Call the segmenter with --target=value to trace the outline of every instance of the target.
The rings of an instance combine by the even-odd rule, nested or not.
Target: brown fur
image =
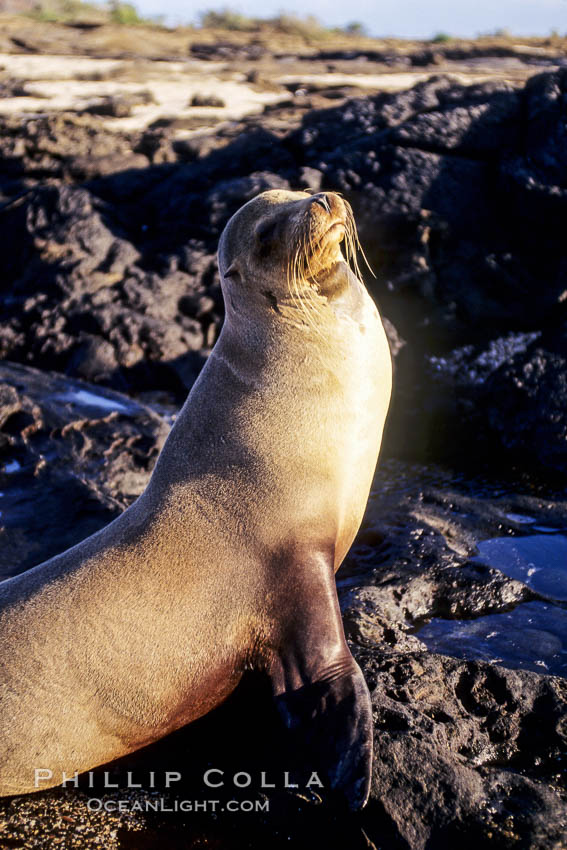
[[[301,566],[304,552],[330,551],[337,569],[359,528],[377,457],[391,390],[391,360],[379,316],[363,286],[346,267],[340,253],[342,227],[328,228],[336,221],[349,221],[347,208],[338,195],[326,194],[329,211],[308,193],[267,192],[245,205],[229,222],[219,244],[219,259],[227,316],[220,338],[167,440],[145,493],[128,510],[103,530],[55,558],[0,585],[0,721],[1,727],[0,794],[34,792],[34,768],[52,768],[56,784],[62,772],[84,771],[147,744],[209,711],[234,689],[247,665],[267,665],[286,639],[286,614],[305,603],[302,583],[288,580]],[[299,587],[297,599],[289,588]]]

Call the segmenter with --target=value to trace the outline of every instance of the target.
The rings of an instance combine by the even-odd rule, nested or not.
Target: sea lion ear
[[[240,275],[235,262],[232,262],[229,266],[225,272],[224,272],[223,276],[226,280],[228,278],[239,277]]]

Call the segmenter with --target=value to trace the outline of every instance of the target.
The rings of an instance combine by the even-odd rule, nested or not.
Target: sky
[[[230,8],[252,17],[268,17],[277,15],[281,11],[290,12],[301,16],[314,15],[326,26],[341,26],[353,21],[362,22],[371,35],[428,38],[441,32],[457,36],[470,37],[504,28],[517,35],[548,35],[555,29],[562,35],[567,34],[567,0],[343,0],[252,0],[229,0],[222,2],[215,0],[134,0],[136,6],[145,15],[164,15],[169,23],[189,23],[198,21],[199,12],[210,9]]]

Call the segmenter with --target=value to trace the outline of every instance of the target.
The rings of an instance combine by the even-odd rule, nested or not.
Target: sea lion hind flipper
[[[295,751],[302,754],[302,761],[314,771],[322,773],[321,779],[325,787],[342,795],[351,810],[362,808],[368,799],[371,777],[373,742],[372,706],[369,691],[361,671],[350,652],[345,638],[336,589],[332,560],[327,554],[315,551],[295,559],[286,593],[286,618],[277,656],[270,671],[273,692],[279,713],[289,731]]]
[[[306,761],[312,762],[313,770],[324,775],[320,777],[325,785],[325,777],[333,791],[341,793],[346,799],[349,808],[356,811],[366,804],[370,789],[372,762],[372,710],[369,692],[360,668],[353,659],[353,668],[334,679],[309,683],[298,689],[284,693],[276,698],[276,704],[286,726],[290,731],[297,749],[304,752]]]

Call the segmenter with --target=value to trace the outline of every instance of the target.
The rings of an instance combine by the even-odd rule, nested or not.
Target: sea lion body
[[[325,194],[326,207],[304,193],[270,192],[247,204],[229,223],[218,250],[227,314],[220,337],[166,441],[147,489],[131,507],[107,527],[55,558],[0,585],[0,731],[0,793],[6,795],[36,791],[35,769],[52,770],[53,784],[140,748],[208,712],[232,693],[246,668],[264,669],[271,678],[275,698],[288,727],[304,726],[308,739],[333,735],[333,723],[354,725],[342,733],[344,747],[365,752],[347,767],[325,766],[332,785],[343,790],[354,807],[363,803],[368,790],[369,705],[365,685],[344,641],[333,577],[360,526],[377,457],[390,396],[391,366],[387,342],[375,304],[335,248],[333,263],[310,284],[309,312],[289,292],[277,246],[267,250],[264,237],[243,246],[241,232],[275,217],[279,228],[306,227],[345,208],[338,196]],[[324,718],[315,734],[304,716]],[[311,697],[314,683],[329,690],[322,701],[319,692]],[[260,244],[252,269],[245,264]]]

